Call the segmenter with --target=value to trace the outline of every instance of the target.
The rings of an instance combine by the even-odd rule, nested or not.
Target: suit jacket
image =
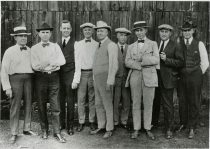
[[[71,37],[65,47],[64,49],[62,45],[62,41],[61,39],[58,43],[61,48],[62,51],[66,61],[66,64],[62,66],[61,67],[61,71],[64,75],[66,71],[67,72],[76,70],[75,69],[75,65],[74,54],[74,42],[75,42]]]
[[[146,38],[143,46],[141,50],[138,49],[138,43],[137,41],[134,43],[128,46],[128,50],[126,56],[125,63],[128,68],[130,68],[126,82],[126,85],[124,86],[128,87],[129,86],[129,82],[130,76],[134,68],[134,70],[137,70],[142,71],[143,77],[144,83],[145,81],[145,86],[150,87],[157,87],[158,85],[158,81],[156,69],[156,65],[160,64],[159,63],[159,56],[158,47],[156,42]]]
[[[182,49],[178,48],[177,44],[174,41],[170,40],[169,41],[165,48],[163,52],[165,52],[166,56],[166,61],[160,60],[160,76],[163,84],[165,88],[175,88],[177,86],[178,72],[178,68],[183,66],[184,64],[184,54]],[[160,47],[160,42],[158,44]]]

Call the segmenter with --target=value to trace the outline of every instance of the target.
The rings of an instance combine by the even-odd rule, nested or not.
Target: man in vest
[[[180,97],[179,101],[180,107],[180,128],[187,127],[189,127],[189,133],[188,138],[191,139],[194,137],[195,133],[194,131],[199,120],[200,100],[201,96],[202,78],[203,75],[206,71],[209,65],[208,57],[206,49],[203,42],[193,37],[194,32],[195,32],[194,28],[195,26],[190,22],[185,22],[182,26],[181,28],[183,36],[183,38],[180,42],[180,47],[184,52],[184,56],[185,60],[184,62],[185,66],[181,69],[180,83],[181,83],[179,90]]]
[[[127,51],[128,45],[126,44],[128,35],[132,34],[131,33],[128,29],[124,28],[116,28],[115,31],[117,35],[118,43],[117,42],[118,48],[118,62],[119,66],[118,72],[115,79],[114,98],[114,124],[116,128],[120,122],[120,124],[122,128],[128,129],[128,119],[130,108],[130,88],[126,88],[125,85],[126,80],[128,72],[128,68],[125,67],[125,58]],[[119,112],[119,109],[120,101],[122,101],[122,105],[121,112]]]
[[[48,98],[49,100],[52,117],[52,123],[54,132],[54,136],[59,142],[64,143],[66,142],[64,138],[60,135],[60,122],[59,118],[60,112],[60,107],[58,95],[59,91],[59,74],[58,70],[60,69],[60,66],[65,64],[65,59],[61,50],[58,44],[50,42],[49,40],[51,36],[53,28],[50,27],[47,23],[43,23],[40,28],[36,29],[40,38],[41,38],[41,42],[38,43],[31,48],[31,60],[32,68],[34,69],[35,73],[35,84],[37,96],[39,111],[41,130],[42,128],[42,134],[41,134],[43,139],[47,139],[48,138],[48,134],[49,126],[47,115],[47,108],[46,106]]]
[[[23,134],[27,135],[31,135],[35,134],[31,131],[31,111],[32,89],[32,75],[33,71],[31,66],[30,53],[30,49],[27,45],[26,47],[27,41],[27,36],[31,34],[32,33],[27,33],[26,28],[25,26],[16,26],[14,29],[14,33],[10,34],[12,37],[13,35],[16,42],[17,43],[13,46],[8,48],[5,52],[4,56],[3,56],[1,72],[1,79],[3,90],[6,91],[6,95],[9,97],[11,105],[10,110],[10,125],[12,137],[9,140],[11,144],[15,143],[16,141],[19,128],[19,118],[21,105],[21,101],[23,98],[25,103],[24,106],[24,110],[25,108],[24,115],[24,121]]]
[[[66,127],[67,132],[69,135],[73,135],[74,133],[74,115],[76,92],[71,86],[73,80],[75,69],[74,50],[74,39],[70,37],[70,36],[72,29],[70,22],[71,21],[65,20],[64,19],[61,23],[60,30],[62,34],[62,37],[58,43],[62,51],[66,61],[66,64],[62,66],[61,65],[60,74],[60,78],[61,86],[59,96],[60,100],[60,104],[61,110],[60,116],[61,130],[65,129]],[[67,112],[67,118],[66,115],[66,110]],[[67,104],[67,109],[66,106],[66,102]]]
[[[164,119],[166,134],[166,138],[170,140],[173,136],[173,135],[172,131],[174,127],[174,119],[173,96],[174,90],[177,86],[178,72],[178,68],[183,67],[184,61],[184,57],[182,49],[179,49],[176,43],[170,39],[170,38],[172,34],[173,28],[171,25],[165,24],[161,24],[163,25],[158,26],[159,31],[159,35],[161,40],[162,41],[158,42],[159,48],[160,60],[160,64],[157,69],[158,79],[158,84],[159,84],[158,88],[156,88],[160,94],[156,94],[155,100],[161,101],[163,106],[164,115]],[[159,106],[160,108],[160,103],[159,101],[158,105],[153,104],[153,108],[154,110],[155,106]],[[155,113],[154,118],[155,118],[156,114]],[[156,110],[156,111],[158,115],[159,114]]]
[[[82,131],[85,123],[85,111],[86,95],[88,95],[89,107],[89,116],[90,128],[92,131],[95,130],[94,121],[95,123],[95,98],[93,82],[93,75],[92,68],[94,56],[95,52],[98,47],[98,43],[92,38],[94,25],[91,23],[85,23],[80,26],[82,30],[84,37],[84,39],[75,43],[74,47],[75,49],[75,64],[76,68],[75,69],[74,78],[72,84],[72,88],[75,89],[78,87],[77,93],[78,103],[78,111],[79,125],[77,131]]]
[[[139,134],[139,130],[141,129],[141,106],[142,96],[143,98],[143,102],[144,108],[143,112],[144,116],[144,128],[146,131],[147,136],[151,139],[154,140],[155,138],[152,132],[150,131],[151,129],[152,109],[153,105],[154,93],[155,89],[158,85],[157,73],[156,72],[156,67],[159,63],[159,58],[158,47],[156,42],[152,41],[146,37],[147,29],[148,27],[145,21],[139,21],[134,23],[134,27],[133,29],[138,39],[137,41],[130,45],[129,44],[128,50],[126,55],[125,64],[130,70],[127,78],[126,85],[130,84],[132,101],[133,101],[132,109],[133,113],[133,119],[134,131],[131,136],[132,140],[137,138]]]
[[[96,111],[98,123],[98,127],[95,131],[91,131],[91,134],[95,134],[100,132],[104,130],[104,128],[106,128],[106,132],[103,137],[108,138],[112,135],[114,127],[113,116],[113,86],[115,82],[115,76],[117,72],[118,68],[118,49],[117,45],[108,38],[108,33],[111,29],[111,27],[107,25],[108,24],[102,21],[98,21],[96,26],[95,28],[97,32],[97,37],[100,42],[98,47],[95,53],[93,64],[94,90],[95,88],[95,101]]]

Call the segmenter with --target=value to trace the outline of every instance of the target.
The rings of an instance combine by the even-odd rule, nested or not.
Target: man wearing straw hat
[[[10,139],[10,143],[15,143],[15,142],[17,138],[19,126],[19,119],[21,103],[21,99],[23,98],[25,103],[24,106],[25,113],[24,120],[23,134],[28,135],[34,135],[34,134],[31,130],[31,111],[32,89],[32,75],[33,71],[31,65],[30,54],[31,50],[27,45],[26,47],[27,41],[27,36],[31,34],[32,33],[27,33],[26,28],[25,26],[18,26],[14,28],[14,32],[15,33],[9,34],[15,38],[16,44],[13,46],[7,49],[3,57],[2,63],[1,76],[1,80],[4,92],[5,91],[6,91],[6,95],[10,98],[11,107],[10,108],[10,125],[12,137]]]
[[[47,99],[49,99],[52,117],[52,122],[54,134],[54,136],[59,142],[64,143],[66,142],[64,138],[60,135],[60,122],[59,118],[60,112],[60,107],[58,95],[59,89],[59,74],[58,70],[59,70],[61,66],[65,64],[65,59],[63,54],[58,44],[50,42],[49,40],[51,36],[53,28],[50,27],[47,23],[43,23],[40,28],[36,29],[40,38],[41,38],[41,42],[38,43],[31,48],[31,58],[32,68],[34,69],[35,73],[35,84],[37,96],[39,111],[41,130],[42,128],[42,134],[41,134],[43,139],[47,139],[48,135],[49,125],[47,117],[47,110],[46,106],[47,102]]]
[[[114,123],[115,127],[120,126],[125,129],[128,129],[128,118],[130,110],[130,89],[125,87],[125,84],[128,72],[128,68],[125,67],[125,62],[124,64],[126,54],[127,52],[128,45],[126,44],[128,36],[132,33],[127,29],[125,28],[116,28],[115,31],[117,35],[118,43],[117,42],[118,48],[118,61],[119,67],[118,72],[115,79],[114,98]],[[119,113],[119,108],[120,102],[121,100],[122,106],[121,110]]]
[[[141,129],[141,106],[142,96],[143,98],[143,102],[144,108],[143,112],[144,128],[146,131],[147,136],[151,139],[154,140],[155,138],[151,131],[152,108],[153,104],[154,94],[155,89],[158,85],[157,73],[156,72],[156,67],[159,63],[159,58],[158,47],[156,42],[152,41],[146,37],[147,29],[148,27],[145,21],[139,21],[134,23],[134,27],[133,29],[138,39],[137,41],[130,45],[129,45],[125,61],[126,66],[131,69],[130,70],[127,78],[126,85],[127,87],[130,83],[131,91],[131,95],[133,103],[132,107],[133,115],[133,119],[134,131],[131,136],[132,140],[137,138],[139,134],[139,130]]]
[[[93,71],[92,73],[93,61],[95,52],[98,47],[98,42],[95,41],[92,37],[93,32],[93,28],[96,26],[91,23],[85,23],[80,26],[84,36],[84,39],[75,43],[74,48],[75,46],[75,69],[74,78],[72,84],[72,88],[75,89],[78,87],[77,93],[78,101],[78,109],[79,125],[77,131],[82,131],[85,123],[85,111],[86,95],[88,95],[89,114],[89,118],[90,128],[92,131],[96,129],[94,124],[95,120],[95,98],[93,80]]]
[[[111,29],[111,27],[107,25],[107,23],[103,21],[98,21],[96,26],[95,28],[97,32],[97,37],[99,41],[99,45],[95,53],[93,64],[94,90],[95,88],[95,101],[96,111],[98,123],[98,127],[95,131],[91,131],[91,134],[94,134],[98,133],[102,131],[106,128],[106,132],[103,137],[104,138],[108,138],[112,136],[113,131],[114,127],[113,116],[113,86],[115,82],[115,76],[117,72],[118,68],[118,48],[116,44],[108,38],[108,33]]]

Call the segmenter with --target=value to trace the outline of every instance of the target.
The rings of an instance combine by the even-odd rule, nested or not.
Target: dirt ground
[[[169,140],[165,139],[163,132],[163,127],[159,127],[158,129],[154,129],[152,130],[155,136],[156,136],[156,140],[153,141],[148,139],[143,130],[139,136],[136,140],[130,139],[130,132],[121,128],[116,129],[112,137],[106,140],[102,138],[102,134],[96,135],[89,135],[89,127],[85,127],[85,129],[80,133],[75,131],[75,135],[69,136],[65,131],[61,132],[68,142],[63,144],[57,142],[52,136],[52,126],[50,126],[50,135],[48,140],[42,140],[39,135],[40,133],[40,127],[39,123],[33,120],[32,125],[32,130],[38,134],[35,136],[26,136],[22,134],[22,130],[23,122],[21,119],[20,124],[20,129],[17,142],[12,145],[8,144],[8,140],[10,137],[9,120],[0,120],[0,149],[121,149],[152,148],[209,148],[209,110],[208,106],[202,106],[201,115],[201,121],[206,125],[203,127],[198,127],[195,137],[191,140],[187,138],[187,131],[179,133],[175,133],[173,139]],[[178,114],[177,109],[175,113],[176,120],[176,124],[178,124]],[[163,119],[161,115],[161,124]]]

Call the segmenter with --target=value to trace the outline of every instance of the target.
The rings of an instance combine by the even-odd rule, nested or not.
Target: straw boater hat
[[[31,35],[31,33],[27,33],[26,27],[24,26],[16,26],[18,27],[14,27],[14,31],[11,35],[10,33],[11,36],[24,35]]]
[[[191,22],[187,21],[179,28],[182,30],[187,30],[198,27]]]
[[[173,28],[171,25],[167,24],[161,24],[163,25],[159,25],[158,28],[160,30],[164,29],[167,30],[172,31],[173,29]]]
[[[131,33],[132,32],[125,28],[116,28],[115,31],[117,33],[127,33],[125,34],[130,35]]]
[[[43,23],[40,28],[36,29],[38,33],[39,32],[42,30],[48,30],[53,31],[53,28],[48,25],[47,23]]]
[[[102,28],[107,28],[105,29],[111,30],[111,26],[108,26],[106,22],[102,21],[97,21],[96,27],[93,28],[96,30]]]
[[[80,28],[82,28],[82,29],[86,27],[94,28],[96,26],[91,23],[87,22],[88,23],[85,23],[81,25],[80,24]]]
[[[146,22],[147,21],[138,21],[134,23],[132,31],[133,29],[135,32],[136,29],[143,28],[148,28],[149,27]]]

